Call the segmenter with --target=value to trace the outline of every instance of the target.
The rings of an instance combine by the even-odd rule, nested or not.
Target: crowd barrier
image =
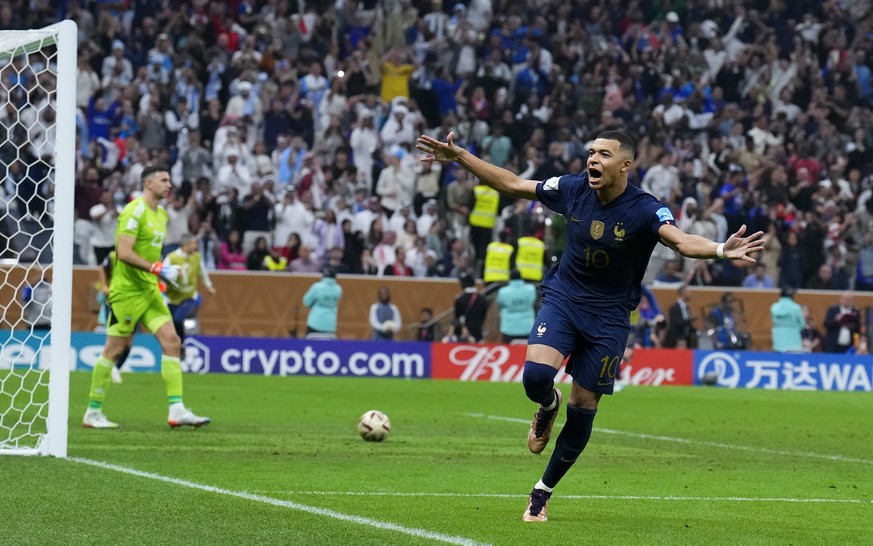
[[[319,376],[384,377],[410,379],[444,379],[466,381],[521,382],[525,358],[525,345],[357,341],[325,341],[300,339],[194,336],[185,340],[184,370],[188,373],[255,374],[269,376]],[[704,376],[717,377],[716,384],[724,387],[792,390],[873,391],[873,356],[846,354],[789,354],[766,352],[638,349],[631,360],[622,367],[622,381],[632,385],[700,385]],[[0,330],[0,369],[37,366],[43,369],[48,367],[48,337]],[[71,370],[89,371],[101,353],[105,338],[104,334],[73,332],[70,358]],[[135,372],[160,372],[160,347],[153,335],[138,334],[124,369]],[[571,378],[560,371],[555,381],[569,385]]]
[[[199,316],[201,332],[214,336],[245,337],[279,337],[304,334],[306,327],[307,309],[301,305],[302,296],[320,276],[279,273],[255,272],[240,273],[220,271],[210,273],[218,292],[216,296],[204,294]],[[419,321],[421,308],[428,307],[438,313],[451,307],[461,288],[455,279],[419,279],[341,275],[337,280],[344,290],[339,308],[338,335],[340,339],[369,339],[371,332],[368,319],[370,306],[376,299],[377,289],[382,286],[390,287],[393,302],[398,306],[405,325]],[[691,310],[698,319],[694,326],[705,330],[707,326],[702,319],[726,290],[732,290],[740,309],[738,329],[752,334],[752,350],[768,350],[771,346],[771,328],[770,305],[779,299],[779,290],[745,290],[740,288],[692,287]],[[97,310],[94,287],[97,277],[96,268],[76,267],[73,272],[72,330],[81,332],[92,331],[97,325]],[[21,319],[20,296],[12,289],[21,283],[26,271],[22,266],[4,270],[7,282],[0,287],[0,297],[7,305],[0,317],[0,329],[13,327]],[[819,330],[829,306],[839,303],[840,292],[803,290],[794,297],[801,305],[808,305]],[[676,300],[676,290],[672,288],[653,288],[664,315]],[[492,342],[499,339],[496,306],[492,305],[485,325]],[[873,309],[873,292],[857,292],[854,305],[862,310]],[[414,333],[404,326],[400,337],[413,340]]]

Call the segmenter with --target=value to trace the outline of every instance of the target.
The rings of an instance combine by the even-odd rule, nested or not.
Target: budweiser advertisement
[[[636,349],[630,361],[622,365],[622,379],[626,384],[637,385],[694,385],[694,350],[666,349]]]
[[[432,377],[436,379],[454,379],[464,381],[514,382],[521,382],[525,360],[526,346],[518,345],[442,344],[435,342],[432,346]],[[693,352],[689,350],[671,350],[637,349],[631,362],[622,365],[622,376],[625,382],[636,385],[693,385]],[[556,382],[568,384],[573,380],[561,370],[556,377]]]

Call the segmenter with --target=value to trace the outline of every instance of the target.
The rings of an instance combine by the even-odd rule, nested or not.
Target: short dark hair
[[[597,135],[596,139],[614,140],[620,143],[620,150],[630,153],[631,159],[635,159],[636,147],[634,139],[626,132],[618,130],[606,130]]]
[[[151,165],[144,168],[141,174],[141,182],[145,182],[149,178],[156,173],[161,172],[168,172],[169,174],[169,170],[166,166],[160,165]]]

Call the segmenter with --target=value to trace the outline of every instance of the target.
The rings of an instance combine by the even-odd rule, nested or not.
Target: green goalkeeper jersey
[[[119,236],[135,236],[133,251],[142,258],[150,262],[160,261],[163,244],[165,239],[168,216],[165,209],[159,205],[155,211],[140,197],[127,204],[119,215],[116,231],[116,249]],[[157,290],[158,279],[155,275],[131,266],[117,258],[114,265],[109,297],[110,303],[151,293]]]

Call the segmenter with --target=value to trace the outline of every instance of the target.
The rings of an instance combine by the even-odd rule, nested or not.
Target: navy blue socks
[[[557,439],[553,453],[541,481],[549,488],[554,488],[574,463],[587,444],[591,435],[594,420],[597,410],[580,408],[568,404],[566,422]]]

